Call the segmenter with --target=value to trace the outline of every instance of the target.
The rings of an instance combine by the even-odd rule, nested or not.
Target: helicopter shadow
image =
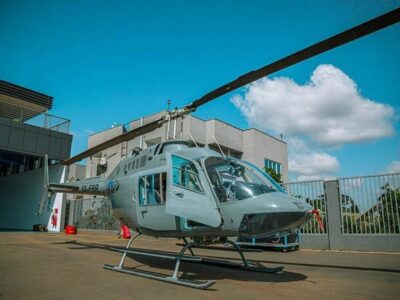
[[[306,280],[308,277],[302,274],[282,270],[281,272],[272,274],[227,267],[207,265],[195,262],[183,261],[180,266],[181,278],[191,280],[218,280],[227,279],[241,281],[266,282],[276,283],[281,282],[290,282]],[[138,267],[145,265],[151,268],[170,270],[172,275],[175,265],[175,261],[173,260],[162,259],[153,257],[134,254],[127,254],[127,256],[136,262],[142,264]]]
[[[287,282],[303,281],[307,279],[305,275],[298,273],[283,270],[281,272],[272,274],[227,267],[209,265],[196,262],[182,261],[179,269],[182,279],[195,280],[218,280],[227,279],[241,281],[247,281],[272,283]],[[175,266],[175,260],[166,259],[136,254],[127,253],[127,257],[132,260],[126,260],[125,264],[127,269],[141,269],[144,267],[153,269],[160,269],[164,271],[163,273],[168,273],[172,274]],[[85,243],[74,241],[67,242],[58,242],[52,244],[61,244],[70,245],[68,248],[72,250],[84,250],[99,249],[118,253],[122,254],[114,249],[124,249],[124,247],[104,244],[92,243]],[[173,252],[134,248],[136,250],[145,251],[149,253],[153,253],[178,254]],[[119,256],[114,262],[108,262],[117,264],[120,258]]]

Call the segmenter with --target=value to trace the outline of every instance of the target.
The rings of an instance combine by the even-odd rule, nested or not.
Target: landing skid
[[[148,251],[133,249],[129,249],[132,243],[141,233],[136,233],[128,243],[127,247],[125,249],[117,248],[109,248],[112,250],[123,253],[120,263],[117,265],[104,265],[105,270],[106,269],[146,278],[198,289],[206,289],[213,285],[216,282],[211,280],[205,281],[189,280],[178,277],[178,274],[181,261],[218,266],[241,269],[241,270],[252,271],[267,273],[276,273],[284,269],[283,267],[267,268],[260,264],[257,264],[247,261],[238,245],[230,241],[227,242],[231,244],[240,255],[243,263],[234,263],[229,261],[207,258],[194,255],[192,248],[197,245],[194,243],[189,243],[184,239],[185,244],[180,253],[176,255],[163,252]],[[171,277],[164,274],[129,268],[124,267],[124,262],[127,254],[133,254],[168,259],[176,261],[175,268]],[[190,251],[191,255],[185,255],[186,250]]]
[[[213,285],[216,281],[201,281],[187,280],[180,278],[166,275],[158,273],[141,270],[135,269],[129,269],[124,267],[120,267],[117,265],[112,265],[104,264],[103,268],[110,270],[129,274],[150,279],[161,281],[165,282],[179,285],[199,289],[206,289]]]

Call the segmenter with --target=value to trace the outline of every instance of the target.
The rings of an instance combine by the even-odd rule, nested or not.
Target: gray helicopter
[[[39,206],[40,214],[49,195],[57,192],[107,196],[111,201],[115,216],[124,224],[134,229],[135,233],[125,249],[111,248],[123,253],[119,265],[104,265],[104,268],[143,277],[195,288],[205,289],[216,282],[183,279],[178,276],[181,261],[231,267],[258,272],[275,273],[281,271],[282,267],[270,268],[252,263],[246,260],[240,247],[228,238],[233,237],[255,238],[270,237],[278,237],[298,230],[312,217],[313,207],[306,203],[290,196],[267,174],[257,167],[245,161],[224,156],[210,149],[197,147],[192,141],[172,140],[152,146],[144,150],[137,148],[131,156],[121,161],[108,177],[96,177],[60,184],[49,183],[47,159],[45,159],[45,181],[43,194]],[[400,18],[400,8],[390,12],[320,42],[259,69],[248,73],[229,83],[212,91],[181,109],[176,109],[163,117],[113,138],[64,161],[60,164],[69,165],[113,146],[150,132],[168,122],[194,112],[200,106],[236,89],[275,72],[334,48],[399,22]],[[123,267],[124,262],[127,254],[136,254],[177,261],[172,276]],[[222,241],[231,245],[241,255],[242,263],[236,264],[221,260],[213,260],[195,255],[192,248],[198,246],[205,241]],[[158,237],[179,238],[185,242],[182,250],[176,255],[154,251],[147,251],[131,248],[131,243],[142,234]],[[185,255],[186,251],[190,251],[190,255]]]

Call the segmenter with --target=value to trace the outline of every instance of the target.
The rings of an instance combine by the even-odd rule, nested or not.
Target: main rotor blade
[[[214,99],[266,76],[317,55],[347,43],[379,30],[394,24],[400,21],[400,8],[397,9],[352,28],[313,45],[272,63],[257,70],[251,71],[231,82],[212,91],[188,105],[187,108],[191,109],[195,109],[202,105],[207,103]]]
[[[171,119],[183,116],[195,110],[200,106],[209,102],[214,99],[252,82],[278,71],[332,49],[399,22],[400,20],[400,7],[390,12],[366,22],[311,46],[272,63],[257,70],[249,72],[233,81],[212,91],[188,105],[181,110],[175,111],[175,115],[170,115]],[[83,152],[62,162],[62,164],[67,165],[77,162],[83,159],[122,142],[131,140],[139,136],[150,132],[161,126],[164,116],[157,120],[122,134],[98,145]]]
[[[64,165],[69,165],[79,161],[85,158],[93,155],[101,151],[109,148],[122,142],[131,140],[141,135],[151,132],[161,126],[163,118],[164,117],[144,125],[115,137],[102,143],[95,146],[77,155],[65,160],[60,163]]]

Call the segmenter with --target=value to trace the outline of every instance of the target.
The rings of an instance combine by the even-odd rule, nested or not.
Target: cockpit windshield
[[[277,190],[273,183],[265,178],[261,178],[252,170],[247,165],[243,164],[236,160],[230,158],[210,157],[205,160],[205,166],[214,190],[220,202],[226,202],[232,200],[241,200],[276,191]]]

